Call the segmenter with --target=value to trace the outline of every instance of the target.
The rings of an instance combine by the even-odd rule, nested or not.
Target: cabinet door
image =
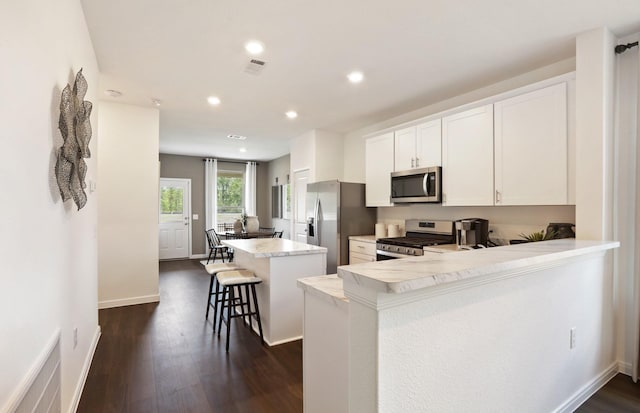
[[[356,264],[370,262],[375,262],[377,257],[373,256],[367,255],[354,252],[350,252],[349,260],[349,264],[351,265]]]
[[[442,164],[441,142],[442,136],[441,119],[437,119],[432,121],[418,125],[416,129],[416,167],[424,167],[441,166]]]
[[[442,123],[442,155],[443,205],[453,206],[493,205],[493,185],[494,181],[493,166],[493,105],[490,104],[443,118]]]
[[[391,132],[376,137],[368,138],[365,143],[365,168],[366,190],[366,206],[370,207],[377,206],[391,206],[390,197],[390,175],[394,168],[394,134]]]
[[[551,205],[568,204],[567,140],[567,90],[565,82],[495,103],[495,169],[496,205]]]
[[[415,163],[416,151],[416,126],[395,131],[394,136],[394,142],[395,154],[394,171],[401,171],[411,169],[416,167]]]

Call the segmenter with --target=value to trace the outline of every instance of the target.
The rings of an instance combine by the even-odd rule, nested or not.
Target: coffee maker
[[[465,249],[487,248],[489,229],[489,220],[478,218],[467,218],[455,221],[456,237],[458,248]]]

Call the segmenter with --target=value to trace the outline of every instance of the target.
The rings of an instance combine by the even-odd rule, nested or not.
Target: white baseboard
[[[573,412],[589,398],[613,378],[619,371],[619,362],[615,362],[580,389],[553,412],[558,413],[569,413]]]
[[[618,361],[618,371],[626,375],[631,376],[633,375],[633,371],[632,364],[630,363],[625,362],[621,361]]]
[[[85,358],[82,370],[80,379],[77,384],[69,409],[69,413],[76,413],[86,381],[97,346],[99,340],[101,336],[101,329],[98,324],[88,352]]]
[[[135,297],[111,300],[100,301],[98,304],[98,309],[104,309],[125,306],[132,305],[149,303],[154,302],[159,302],[160,298],[159,294],[150,295]]]
[[[190,259],[198,259],[207,258],[208,256],[208,254],[192,254],[190,257]]]

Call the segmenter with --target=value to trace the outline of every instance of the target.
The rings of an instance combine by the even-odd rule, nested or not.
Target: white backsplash
[[[528,234],[546,229],[547,225],[552,222],[557,223],[575,223],[575,206],[509,206],[487,207],[445,207],[434,204],[413,204],[393,207],[377,207],[377,222],[388,224],[398,224],[403,235],[405,231],[405,219],[412,219],[456,220],[466,218],[483,218],[489,220],[490,240],[500,244],[507,244],[510,239],[521,239],[520,234]]]

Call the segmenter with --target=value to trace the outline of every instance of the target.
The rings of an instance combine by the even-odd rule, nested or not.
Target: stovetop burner
[[[416,248],[421,248],[425,246],[432,246],[436,245],[449,244],[455,242],[451,237],[443,238],[420,237],[410,236],[405,237],[383,238],[376,241],[379,243],[389,245],[393,245]]]

